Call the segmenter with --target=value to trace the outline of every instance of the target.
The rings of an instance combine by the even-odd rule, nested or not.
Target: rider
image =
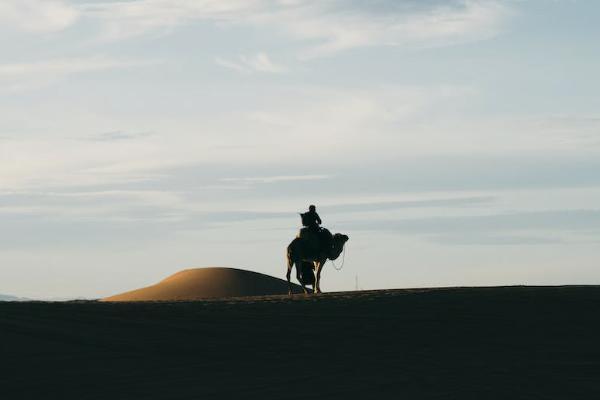
[[[302,221],[304,226],[308,227],[311,230],[317,232],[320,230],[320,226],[322,223],[321,219],[316,211],[316,207],[313,205],[309,205],[309,211],[303,214]]]
[[[314,246],[319,246],[325,248],[331,248],[333,237],[329,230],[320,227],[322,221],[320,217],[317,213],[314,205],[309,205],[309,211],[301,214],[302,219],[302,223],[304,227],[300,232],[299,237],[306,239]]]

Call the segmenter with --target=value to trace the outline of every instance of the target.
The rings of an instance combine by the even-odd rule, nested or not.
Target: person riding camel
[[[310,205],[308,211],[300,214],[301,216],[303,228],[299,231],[298,237],[307,241],[314,249],[322,246],[327,248],[331,246],[332,242],[332,235],[328,229],[320,227],[322,220],[316,211],[316,207],[314,205]]]
[[[305,213],[301,214],[302,218],[302,224],[306,227],[315,232],[319,232],[322,221],[320,217],[316,211],[316,207],[313,205],[309,205],[309,211]]]

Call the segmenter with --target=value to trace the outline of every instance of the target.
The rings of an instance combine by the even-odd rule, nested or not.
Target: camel
[[[297,278],[305,294],[309,294],[305,286],[307,284],[312,284],[313,288],[313,293],[321,293],[320,282],[321,271],[324,265],[327,260],[336,260],[343,250],[345,243],[350,239],[347,235],[336,233],[332,238],[332,245],[319,248],[312,247],[309,241],[298,237],[293,240],[287,248],[287,262],[288,266],[286,275],[289,287],[289,295],[292,296],[292,288],[290,279],[292,268],[296,265]],[[308,279],[303,279],[306,273]],[[312,278],[308,273],[312,274]]]

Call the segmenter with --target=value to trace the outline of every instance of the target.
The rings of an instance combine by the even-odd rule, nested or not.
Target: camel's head
[[[343,244],[349,240],[349,238],[347,235],[339,233],[336,233],[334,236],[334,241]]]
[[[350,238],[346,235],[338,233],[337,233],[333,235],[333,244],[329,258],[334,261],[341,253],[343,249],[345,244],[349,239]]]

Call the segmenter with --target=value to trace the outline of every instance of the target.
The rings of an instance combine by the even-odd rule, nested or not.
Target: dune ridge
[[[257,296],[287,294],[289,285],[284,280],[256,272],[234,268],[207,267],[199,268],[185,269],[167,277],[156,284],[146,287],[103,298],[101,301],[109,302],[154,301],[185,301],[214,298]],[[294,285],[294,291],[300,291],[299,285]]]

